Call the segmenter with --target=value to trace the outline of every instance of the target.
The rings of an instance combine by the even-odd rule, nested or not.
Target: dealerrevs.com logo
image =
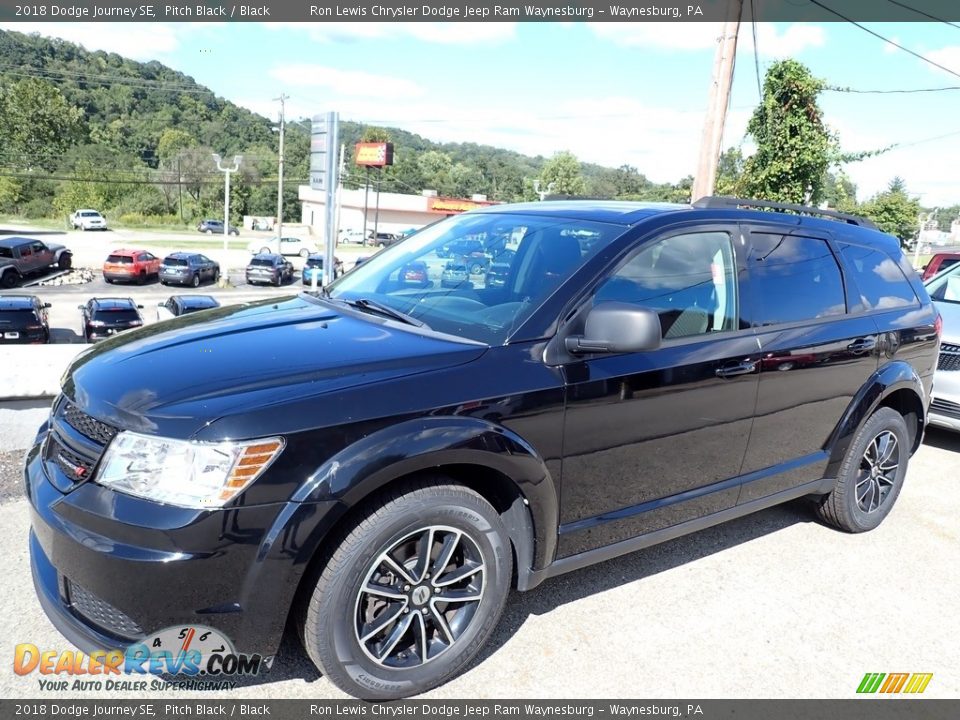
[[[209,627],[192,625],[167,628],[125,648],[95,651],[88,654],[77,651],[40,650],[34,643],[16,644],[14,658],[14,672],[22,677],[35,673],[45,677],[38,680],[41,691],[83,690],[105,690],[132,691],[172,689],[195,690],[214,690],[233,689],[237,683],[228,678],[256,675],[269,669],[270,659],[261,656],[238,653],[225,635]],[[48,676],[67,676],[72,679],[53,678]],[[141,676],[153,676],[149,681]]]
[[[856,691],[859,694],[919,694],[924,692],[933,677],[933,673],[866,673]]]

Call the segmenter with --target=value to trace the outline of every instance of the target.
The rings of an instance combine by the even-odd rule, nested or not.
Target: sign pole
[[[337,215],[336,210],[339,164],[337,158],[337,150],[339,146],[339,129],[338,114],[330,111],[327,115],[328,139],[328,151],[325,158],[326,163],[325,206],[325,256],[323,272],[324,283],[329,284],[333,277],[335,262],[335,253],[337,226]]]

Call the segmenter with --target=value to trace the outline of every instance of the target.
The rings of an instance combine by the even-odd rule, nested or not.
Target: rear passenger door
[[[835,245],[828,235],[787,226],[765,225],[743,228],[748,240],[746,292],[751,296],[749,320],[756,330],[761,352],[759,386],[756,413],[742,472],[757,474],[743,486],[738,503],[754,500],[821,478],[828,459],[823,447],[857,392],[878,367],[879,343],[877,326],[872,318],[856,311],[856,301],[850,301],[852,287],[842,272]]]

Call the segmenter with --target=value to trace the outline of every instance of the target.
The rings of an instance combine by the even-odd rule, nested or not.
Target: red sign
[[[430,197],[428,200],[428,211],[439,213],[460,213],[495,204],[488,201],[478,201],[463,199],[452,198]]]
[[[355,161],[358,166],[381,167],[393,164],[393,143],[357,143],[355,147]]]

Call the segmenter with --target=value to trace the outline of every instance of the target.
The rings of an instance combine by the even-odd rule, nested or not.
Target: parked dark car
[[[465,288],[472,287],[470,280],[470,275],[466,265],[453,261],[449,261],[442,272],[441,277],[441,287],[446,288]]]
[[[168,319],[203,310],[220,307],[220,303],[214,297],[207,295],[172,295],[166,301],[158,303],[157,320]]]
[[[926,281],[935,275],[955,265],[960,264],[960,252],[947,252],[945,253],[938,253],[933,256],[924,268],[922,274],[922,280]]]
[[[137,249],[117,249],[110,253],[103,264],[102,271],[105,282],[110,283],[119,281],[145,283],[150,279],[159,275],[161,260],[148,251]]]
[[[224,225],[223,221],[214,219],[204,219],[198,224],[197,229],[200,232],[208,234],[224,234]],[[239,236],[239,230],[234,226],[230,224],[229,229],[229,235]]]
[[[50,303],[40,301],[35,295],[0,295],[0,344],[40,344],[49,343],[50,333],[47,309],[51,307]]]
[[[372,235],[371,242],[379,247],[389,247],[398,243],[404,239],[403,235],[387,232],[379,231]]]
[[[68,271],[72,266],[72,252],[63,245],[22,237],[0,238],[0,287],[9,289],[15,287],[26,279],[55,270]]]
[[[254,256],[246,268],[245,274],[247,283],[252,285],[259,284],[272,284],[278,286],[292,280],[294,272],[293,264],[280,255],[267,253]]]
[[[197,287],[203,282],[208,281],[215,283],[219,280],[221,272],[220,265],[203,254],[195,253],[178,252],[166,256],[159,267],[159,282],[164,285],[183,285]]]
[[[530,590],[549,578],[797,498],[807,498],[822,521],[852,533],[876,528],[893,508],[924,430],[939,341],[940,318],[896,240],[856,217],[810,208],[711,197],[690,205],[559,201],[495,207],[456,215],[419,232],[416,242],[385,250],[318,293],[237,306],[121,337],[80,356],[63,376],[62,390],[25,461],[33,576],[42,605],[59,629],[80,647],[114,647],[199,621],[228,637],[238,651],[274,657],[286,627],[297,627],[308,655],[327,679],[353,695],[382,701],[421,693],[456,675],[476,657],[496,626],[511,588]],[[508,286],[459,294],[431,286],[415,292],[397,276],[412,261],[428,262],[444,244],[487,228],[506,228],[517,243]],[[624,628],[643,628],[643,608],[628,606],[621,617]],[[806,359],[789,369],[763,363],[796,354]],[[534,675],[542,662],[518,659]],[[811,608],[810,623],[829,608]]]
[[[84,304],[78,306],[82,315],[82,329],[84,341],[90,343],[110,337],[122,331],[142,326],[143,319],[139,311],[143,306],[136,303],[131,298],[102,298],[94,297]]]
[[[488,267],[485,279],[485,285],[487,289],[504,288],[508,279],[511,267],[510,263],[493,263]]]
[[[483,242],[477,239],[456,239],[440,246],[437,250],[437,255],[442,258],[452,258],[457,256],[484,255],[485,249]]]
[[[929,424],[960,432],[960,263],[955,265],[928,281],[925,286],[942,318],[942,329],[938,363],[934,379],[932,396],[928,420]]]
[[[316,276],[317,286],[324,286],[327,282],[324,271],[325,256],[321,254],[313,254],[308,256],[301,274],[302,285],[312,285]],[[334,260],[334,270],[333,277],[328,280],[332,282],[343,273],[343,262],[335,257]]]

